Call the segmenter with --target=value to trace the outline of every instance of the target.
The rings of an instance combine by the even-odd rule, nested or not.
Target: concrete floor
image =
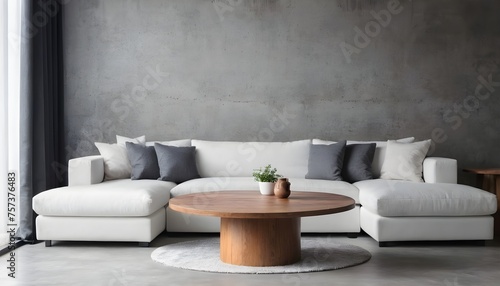
[[[13,285],[149,285],[295,285],[381,285],[385,286],[438,285],[452,286],[465,285],[500,285],[500,240],[489,241],[485,247],[471,245],[460,243],[407,243],[385,248],[379,248],[377,243],[368,236],[361,236],[355,239],[334,235],[335,239],[342,243],[349,243],[363,247],[372,253],[372,259],[365,264],[345,269],[321,272],[296,274],[249,275],[231,274],[219,274],[191,271],[165,267],[152,261],[149,256],[155,248],[166,244],[201,238],[194,236],[168,237],[162,234],[156,239],[149,248],[141,248],[132,243],[68,242],[56,242],[52,248],[46,248],[43,243],[23,246],[16,250],[16,279],[7,277],[6,263],[7,255],[1,256],[1,269],[0,286]]]

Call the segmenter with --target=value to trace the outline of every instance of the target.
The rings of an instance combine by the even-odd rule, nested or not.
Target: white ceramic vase
[[[275,183],[273,182],[258,182],[259,184],[259,189],[261,194],[264,195],[274,195],[274,191]]]

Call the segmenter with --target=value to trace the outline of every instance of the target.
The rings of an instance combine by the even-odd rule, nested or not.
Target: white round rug
[[[348,267],[358,265],[367,261],[371,258],[371,254],[366,250],[360,247],[352,245],[334,242],[332,238],[325,237],[313,238],[306,237],[301,240],[302,247],[301,260],[294,264],[282,266],[260,267],[239,266],[223,263],[219,258],[219,238],[204,239],[171,244],[155,249],[151,255],[152,259],[157,262],[167,266],[192,270],[223,273],[242,273],[253,274],[276,273],[289,273],[312,272],[339,269]]]

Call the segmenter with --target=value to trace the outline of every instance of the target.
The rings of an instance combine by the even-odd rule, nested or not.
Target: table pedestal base
[[[220,241],[220,257],[223,262],[230,264],[249,266],[275,266],[292,264],[300,260],[301,256],[300,231],[300,217],[295,218],[259,219],[221,218]]]

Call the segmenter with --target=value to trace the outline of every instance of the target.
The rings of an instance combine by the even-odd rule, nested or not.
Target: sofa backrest
[[[196,147],[196,161],[199,173],[203,177],[247,177],[252,176],[253,170],[270,164],[278,170],[278,174],[288,177],[295,178],[304,178],[308,170],[308,166],[309,152],[312,140],[304,140],[289,142],[245,142],[223,141],[211,141],[197,140],[193,139],[191,144]]]
[[[383,164],[386,152],[387,145],[387,141],[347,141],[346,145],[347,144],[363,144],[376,143],[376,147],[374,157],[372,163],[372,170],[374,178],[379,178],[381,173],[382,164]],[[332,144],[337,142],[334,141],[330,141],[318,139],[313,139],[311,144],[323,145],[327,145]],[[407,137],[409,138],[404,138],[396,140],[397,142],[404,143],[412,143],[415,138],[413,137]]]
[[[154,146],[155,143],[159,143],[159,144],[172,146],[181,147],[187,147],[191,146],[191,139],[180,139],[182,140],[163,141],[150,141],[146,142],[146,146]]]

